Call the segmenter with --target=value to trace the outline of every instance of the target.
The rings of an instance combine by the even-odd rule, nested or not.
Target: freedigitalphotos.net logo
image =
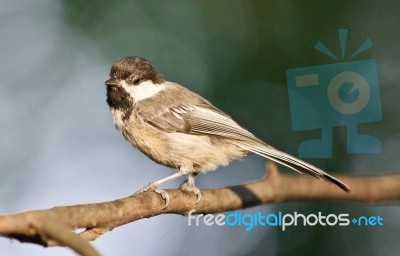
[[[339,62],[330,64],[288,69],[286,73],[293,130],[298,131],[321,129],[321,139],[314,139],[305,141],[300,144],[298,150],[299,156],[303,158],[327,158],[332,157],[332,127],[337,126],[347,126],[347,153],[378,153],[382,150],[380,140],[370,135],[360,135],[357,128],[358,124],[378,121],[382,119],[382,113],[377,73],[376,63],[374,59],[369,59],[356,61],[352,59],[373,46],[372,42],[369,38],[347,58],[346,55],[347,29],[338,29],[341,55],[337,56],[322,43],[318,41],[314,48]]]
[[[285,214],[281,212],[275,213],[270,213],[265,215],[260,212],[253,214],[234,212],[225,215],[225,214],[196,214],[194,209],[188,213],[188,226],[198,226],[202,225],[209,226],[237,226],[244,227],[247,232],[258,226],[280,227],[283,232],[289,227],[296,226],[308,226],[312,227],[317,225],[330,227],[335,226],[341,226],[345,227],[349,225],[370,227],[379,226],[383,226],[384,219],[380,216],[364,216],[352,217],[347,213],[325,215],[321,212],[314,214],[302,214],[297,212]]]

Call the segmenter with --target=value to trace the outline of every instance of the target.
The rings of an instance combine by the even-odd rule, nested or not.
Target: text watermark
[[[297,212],[291,213],[281,213],[283,212],[264,214],[260,212],[254,214],[234,212],[227,214],[196,214],[194,209],[188,213],[188,226],[201,226],[199,225],[212,226],[216,225],[219,226],[243,226],[248,232],[257,226],[261,226],[280,227],[283,232],[289,227],[294,226],[314,226],[318,225],[323,226],[348,226],[352,225],[359,226],[383,226],[384,218],[378,215],[352,217],[347,213],[333,214],[333,213],[326,215],[320,212],[309,214],[302,214]]]

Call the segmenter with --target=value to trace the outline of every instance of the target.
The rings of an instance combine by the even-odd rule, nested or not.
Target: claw
[[[154,191],[155,192],[157,193],[164,199],[165,203],[163,207],[162,206],[163,211],[169,204],[170,200],[169,195],[166,191],[159,188],[155,188]]]
[[[170,201],[168,193],[166,191],[159,188],[158,187],[156,184],[152,183],[150,183],[150,184],[144,187],[138,191],[133,194],[136,195],[149,191],[150,190],[151,190],[160,195],[165,202],[164,206],[161,208],[164,209],[168,206]]]
[[[199,203],[202,197],[201,192],[199,188],[195,187],[194,182],[194,177],[192,176],[188,176],[187,180],[183,182],[180,186],[181,190],[190,192],[194,194],[197,198],[195,204],[196,205],[197,205],[198,201]]]
[[[181,187],[181,190],[189,192],[194,194],[197,198],[195,204],[196,205],[201,201],[202,195],[200,189],[196,187],[191,188],[185,187]]]
[[[195,205],[201,201],[202,197],[202,195],[200,189],[196,187],[194,187],[192,192],[193,192],[195,196],[196,194],[197,199],[196,200]]]

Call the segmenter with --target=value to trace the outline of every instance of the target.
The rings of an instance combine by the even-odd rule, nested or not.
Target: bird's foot
[[[164,209],[169,205],[169,201],[170,201],[168,193],[165,190],[161,189],[153,182],[133,194],[136,195],[149,191],[153,191],[161,196],[165,203],[162,209]]]
[[[180,185],[180,189],[184,191],[190,192],[194,194],[197,198],[195,204],[196,205],[201,200],[202,196],[201,192],[199,188],[195,187],[194,182],[194,177],[190,176],[188,176],[187,180],[186,180]]]

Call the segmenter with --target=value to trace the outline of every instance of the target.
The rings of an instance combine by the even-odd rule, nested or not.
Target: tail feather
[[[246,150],[264,157],[274,161],[290,168],[300,173],[305,173],[335,185],[346,192],[351,192],[350,188],[346,184],[316,167],[292,156],[276,149],[270,146],[261,144],[260,145],[256,145],[240,142],[242,143],[237,143],[238,146]]]

